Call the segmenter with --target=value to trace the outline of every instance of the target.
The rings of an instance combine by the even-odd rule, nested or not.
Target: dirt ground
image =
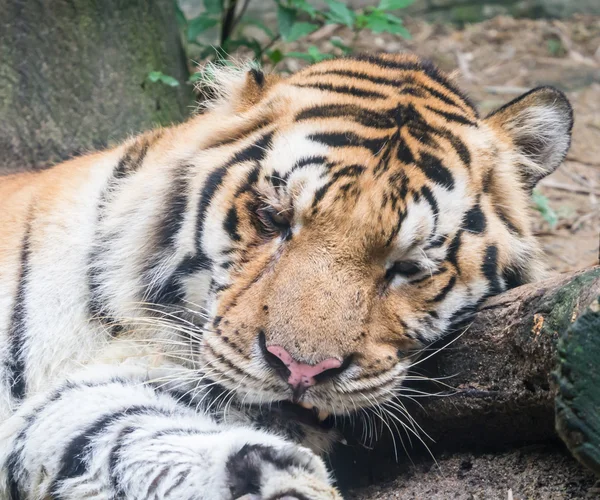
[[[357,46],[361,50],[412,51],[431,59],[447,72],[452,72],[484,114],[538,85],[553,85],[566,92],[576,110],[572,147],[564,164],[558,171],[543,180],[539,188],[558,217],[558,221],[554,227],[538,213],[535,227],[553,271],[562,272],[598,264],[600,220],[600,18],[587,16],[563,21],[523,20],[501,17],[458,30],[446,25],[432,25],[408,19],[406,23],[414,38],[408,41],[387,35],[358,37]],[[559,447],[545,446],[477,456],[462,453],[437,456],[438,467],[429,460],[415,460],[416,466],[405,461],[390,471],[381,466],[380,477],[375,480],[369,472],[371,485],[354,490],[347,498],[366,500],[417,499],[504,499],[508,500],[600,498],[600,484]],[[309,43],[319,46],[323,52],[331,52],[330,37],[338,35],[347,40],[343,30],[335,32],[327,26],[313,35]],[[297,69],[297,62],[285,62],[289,70]],[[369,468],[380,469],[379,464],[371,464]]]
[[[580,16],[564,21],[534,20],[500,17],[460,29],[413,20],[405,20],[413,40],[405,40],[396,36],[363,34],[357,39],[356,48],[363,51],[382,50],[390,52],[410,51],[431,59],[444,70],[454,74],[460,85],[477,104],[483,115],[537,85],[554,85],[567,93],[575,109],[575,122],[572,147],[564,164],[557,172],[543,180],[539,188],[558,217],[558,223],[553,227],[541,217],[537,216],[536,229],[553,270],[559,273],[598,264],[599,254],[600,202],[600,17]],[[329,40],[336,35],[348,41],[348,34],[344,29],[333,31],[330,25],[309,36],[308,44],[318,45],[323,52],[336,52]],[[296,70],[299,64],[295,61],[283,62],[288,70]]]
[[[462,453],[437,457],[437,465],[430,460],[411,466],[397,474],[393,480],[380,482],[368,487],[357,489],[345,496],[346,500],[390,500],[394,499],[413,500],[543,500],[594,499],[600,498],[600,488],[592,474],[582,469],[570,456],[550,445],[544,445],[525,448],[510,452],[477,455]]]

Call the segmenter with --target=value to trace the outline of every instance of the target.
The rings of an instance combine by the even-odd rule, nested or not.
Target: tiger
[[[559,167],[569,148],[574,113],[564,93],[551,87],[536,87],[483,118],[450,76],[414,54],[353,55],[312,64],[286,77],[251,66],[213,68],[210,77],[211,96],[204,108],[182,124],[151,130],[106,151],[88,153],[43,170],[0,177],[0,497],[13,500],[36,499],[338,499],[342,496],[323,458],[341,438],[334,420],[394,401],[417,354],[470,318],[486,298],[542,277],[547,269],[534,233],[529,194],[538,181]]]

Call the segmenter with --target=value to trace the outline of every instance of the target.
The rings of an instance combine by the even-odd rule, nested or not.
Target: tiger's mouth
[[[308,425],[325,429],[331,429],[334,425],[334,419],[332,414],[322,410],[311,404],[302,402],[297,403],[288,400],[279,402],[279,403],[271,408],[272,412],[278,413],[280,417],[292,420]]]

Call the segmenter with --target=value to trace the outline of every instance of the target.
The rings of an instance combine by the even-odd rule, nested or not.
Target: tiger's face
[[[434,341],[470,315],[486,297],[539,277],[542,271],[538,249],[531,233],[528,200],[532,185],[559,165],[569,146],[572,118],[570,106],[561,92],[548,88],[535,89],[484,119],[446,77],[429,64],[414,57],[382,55],[322,62],[281,81],[252,70],[228,86],[227,95],[209,111],[219,129],[206,153],[222,163],[207,176],[199,203],[200,247],[212,272],[207,304],[211,316],[201,340],[200,359],[214,381],[235,392],[240,402],[259,404],[288,400],[329,413],[341,414],[391,399],[401,384],[411,363],[411,353]],[[196,299],[190,284],[189,299]]]

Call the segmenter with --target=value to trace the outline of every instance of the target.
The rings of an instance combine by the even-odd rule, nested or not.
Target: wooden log
[[[556,398],[556,426],[558,433],[574,456],[582,463],[600,475],[600,297],[597,297],[584,314],[579,317],[561,338],[558,345],[559,365],[556,375],[558,391]]]
[[[424,399],[410,409],[412,415],[425,431],[441,446],[475,449],[542,441],[555,437],[554,412],[554,400],[557,392],[552,375],[557,365],[557,343],[577,318],[600,295],[600,266],[517,288],[487,301],[480,310],[473,323],[465,328],[458,338],[444,341],[445,348],[415,369],[427,377],[440,378],[455,389],[454,395]],[[428,383],[416,387],[427,392],[440,392],[445,386]],[[578,363],[580,358],[572,358],[569,350],[570,363]],[[596,403],[600,397],[600,392],[595,392]],[[589,357],[586,367],[593,361]],[[597,369],[594,376],[598,377],[600,373]]]

